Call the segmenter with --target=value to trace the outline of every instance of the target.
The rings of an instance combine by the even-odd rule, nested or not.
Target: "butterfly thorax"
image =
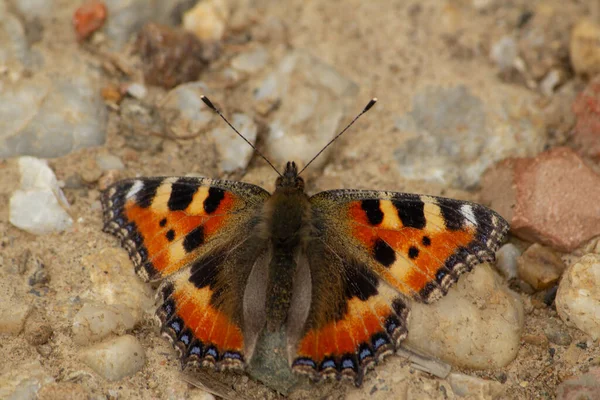
[[[272,331],[276,330],[285,324],[291,303],[293,282],[299,253],[308,233],[310,225],[310,203],[304,189],[304,180],[299,177],[295,163],[288,161],[284,174],[277,179],[275,191],[265,205],[265,217],[272,254],[269,271],[266,305],[267,317],[267,328]]]

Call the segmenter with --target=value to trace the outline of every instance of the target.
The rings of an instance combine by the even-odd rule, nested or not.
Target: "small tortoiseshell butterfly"
[[[159,290],[162,300],[157,312],[163,331],[180,351],[183,365],[213,366],[217,368],[242,368],[250,362],[262,329],[286,332],[289,362],[293,370],[318,378],[326,376],[351,378],[359,386],[368,367],[396,349],[407,335],[409,299],[429,303],[443,296],[459,277],[478,263],[494,260],[496,250],[508,231],[509,224],[495,212],[479,204],[439,197],[382,191],[354,190],[331,190],[307,196],[295,162],[288,162],[284,171],[277,179],[274,194],[248,183],[203,178],[181,177],[136,178],[117,182],[103,193],[104,230],[118,237],[129,254],[139,275],[147,281],[163,280]],[[206,104],[221,115],[208,99],[203,98]],[[373,99],[362,113],[375,104]]]

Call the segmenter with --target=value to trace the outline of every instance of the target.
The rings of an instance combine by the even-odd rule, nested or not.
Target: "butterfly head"
[[[276,188],[291,188],[303,191],[304,187],[304,180],[298,174],[298,169],[296,164],[292,161],[293,162],[287,162],[285,169],[282,175],[277,178],[276,183]]]

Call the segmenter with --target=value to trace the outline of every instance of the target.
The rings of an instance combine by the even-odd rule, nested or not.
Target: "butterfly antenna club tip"
[[[201,99],[207,106],[213,110],[213,111],[218,112],[217,108],[213,105],[213,104],[206,96],[202,95],[201,98]]]
[[[279,176],[283,176],[275,167],[257,148],[236,129],[215,106],[206,96],[202,95],[201,99],[205,104],[205,105],[211,109],[220,116],[220,118],[224,120],[227,125],[239,136],[250,146],[251,146],[253,150],[267,162],[269,166],[275,170]]]

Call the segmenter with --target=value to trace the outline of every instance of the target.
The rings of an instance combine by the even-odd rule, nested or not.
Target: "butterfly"
[[[308,375],[317,380],[323,377],[346,378],[360,386],[366,371],[385,356],[394,352],[406,337],[411,301],[430,303],[443,296],[461,275],[480,263],[494,260],[494,253],[506,236],[510,225],[497,213],[479,204],[440,197],[384,191],[356,190],[329,190],[308,197],[304,189],[305,184],[294,162],[288,162],[276,180],[274,193],[270,193],[258,186],[242,182],[190,177],[154,177],[123,180],[108,188],[101,197],[104,213],[104,231],[117,236],[128,253],[138,274],[147,281],[159,281],[160,304],[157,311],[162,330],[180,353],[183,365],[212,366],[217,369],[243,369],[251,360],[262,330],[285,332],[289,364],[294,371]],[[204,102],[218,112],[207,98]]]

